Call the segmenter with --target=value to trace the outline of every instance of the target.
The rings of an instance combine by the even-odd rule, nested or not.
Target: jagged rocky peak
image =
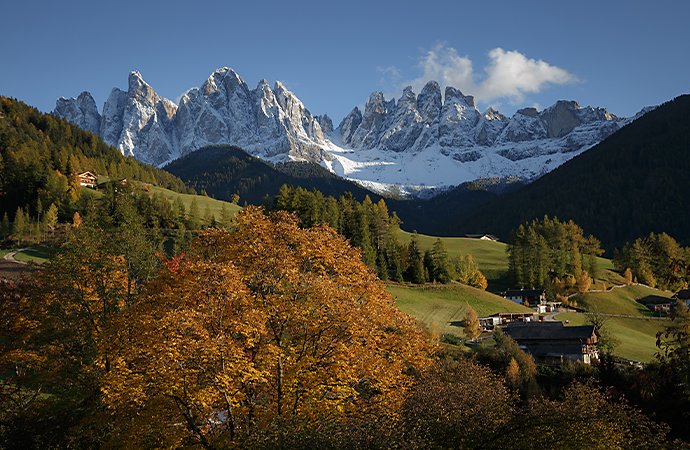
[[[232,91],[237,86],[246,86],[246,84],[239,75],[239,74],[229,67],[224,67],[217,69],[210,75],[202,86],[202,90],[204,94],[209,95],[223,88],[228,91]]]
[[[136,70],[129,75],[127,90],[113,89],[100,114],[90,94],[82,93],[75,99],[59,99],[54,112],[87,130],[99,133],[106,142],[144,162],[159,165],[211,144],[238,145],[254,155],[277,162],[292,159],[304,159],[321,163],[342,175],[374,183],[398,183],[411,186],[448,185],[489,176],[519,176],[529,179],[540,175],[610,135],[625,122],[601,108],[582,107],[575,101],[560,101],[543,111],[532,108],[521,109],[509,119],[493,108],[480,113],[474,98],[451,86],[444,89],[434,80],[427,83],[417,95],[411,87],[404,88],[399,98],[387,100],[381,91],[370,94],[363,109],[354,107],[334,132],[332,120],[326,115],[313,116],[296,95],[280,82],[271,85],[262,79],[253,90],[232,68],[222,67],[210,74],[200,87],[191,89],[183,94],[178,105],[160,96]],[[339,151],[329,140],[347,147],[347,151]],[[354,157],[349,150],[363,150]]]
[[[535,118],[539,116],[538,110],[534,107],[525,107],[527,108],[523,108],[516,111],[516,114],[522,115],[528,117]]]
[[[412,86],[405,87],[401,96],[397,103],[398,109],[402,108],[407,110],[416,109],[417,103],[417,96],[414,92]]]
[[[548,134],[548,137],[562,137],[569,133],[576,127],[583,123],[578,111],[580,107],[577,101],[567,101],[561,100],[556,103],[542,112],[540,116],[545,123]]]
[[[57,116],[64,118],[82,129],[99,135],[101,118],[92,95],[89,92],[85,91],[79,94],[77,98],[66,98],[62,97],[57,100],[54,112]]]
[[[333,133],[334,129],[333,123],[331,118],[326,114],[322,114],[324,115],[320,115],[314,116],[314,117],[321,127],[324,133],[328,134],[329,135]]]
[[[362,119],[362,113],[358,107],[354,107],[350,113],[344,117],[338,127],[338,131],[344,143],[348,144],[351,142],[352,136],[357,129],[361,123]]]
[[[439,84],[435,81],[429,81],[423,88],[417,99],[417,108],[424,121],[433,120],[438,117],[441,111],[442,104],[441,91]]]
[[[506,121],[507,117],[492,107],[489,107],[482,116],[487,120],[493,121],[494,120],[502,121]]]
[[[449,86],[445,88],[444,100],[445,104],[450,102],[454,103],[458,103],[470,108],[476,109],[476,103],[474,97],[470,95],[463,95],[461,91],[455,87]]]

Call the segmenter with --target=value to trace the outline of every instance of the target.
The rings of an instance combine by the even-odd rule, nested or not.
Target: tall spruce
[[[417,284],[423,284],[426,280],[424,270],[423,255],[418,242],[418,237],[416,233],[413,233],[408,244],[408,263],[405,276],[407,280]]]

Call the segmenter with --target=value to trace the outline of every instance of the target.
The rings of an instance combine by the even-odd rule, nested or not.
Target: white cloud
[[[456,49],[443,45],[437,45],[422,56],[418,64],[422,71],[420,76],[403,84],[412,86],[417,93],[430,80],[438,81],[442,87],[451,86],[458,88],[466,95],[474,95],[479,102],[490,102],[500,99],[507,99],[513,103],[523,102],[526,94],[539,92],[548,85],[561,85],[575,83],[578,79],[566,70],[552,65],[542,60],[531,59],[517,51],[507,51],[497,47],[488,53],[489,63],[484,69],[484,74],[480,77],[475,74],[472,61],[469,57],[459,55]]]

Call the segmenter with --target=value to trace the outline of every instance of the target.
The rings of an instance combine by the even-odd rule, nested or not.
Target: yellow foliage
[[[410,369],[420,370],[429,364],[430,344],[413,320],[398,310],[383,285],[344,239],[327,227],[300,229],[296,218],[282,211],[268,216],[251,206],[238,215],[235,232],[214,229],[203,232],[192,245],[193,253],[176,272],[164,272],[148,288],[141,302],[126,311],[115,324],[109,341],[117,357],[103,387],[105,402],[122,417],[128,411],[143,411],[160,416],[154,409],[165,408],[177,411],[172,423],[186,423],[188,434],[201,442],[224,438],[233,441],[259,430],[278,429],[289,421],[292,430],[317,421],[345,420],[349,415],[374,407],[397,411],[412,380]]]

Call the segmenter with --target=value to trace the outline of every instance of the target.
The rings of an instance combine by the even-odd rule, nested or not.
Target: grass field
[[[19,261],[36,263],[38,264],[42,264],[51,258],[55,251],[53,248],[42,245],[34,245],[28,247],[21,251],[15,254],[15,259]],[[9,253],[15,251],[17,248],[11,248],[9,249],[0,249],[0,258],[2,258]]]
[[[507,246],[505,243],[479,239],[456,237],[442,237],[441,239],[450,256],[461,256],[472,255],[475,261],[489,282],[489,290],[494,291],[504,290],[511,287],[507,276],[508,272],[508,260],[506,250]],[[430,249],[438,237],[418,234],[418,238],[420,245],[423,250]],[[412,234],[401,230],[399,236],[402,243],[408,243]]]
[[[421,287],[395,284],[388,284],[387,289],[393,296],[399,308],[414,317],[430,330],[441,333],[450,333],[459,336],[463,336],[462,325],[466,312],[466,306],[470,305],[482,317],[499,312],[530,312],[530,309],[485,291],[454,283],[449,285],[441,286],[430,285]]]
[[[19,252],[15,255],[15,259],[26,262],[33,262],[38,264],[42,264],[49,260],[53,255],[55,251],[54,249],[43,245],[35,245],[27,248]]]
[[[636,300],[660,298],[666,299],[674,295],[670,292],[662,291],[638,285],[632,285],[621,288],[615,288],[607,292],[591,292],[581,295],[576,298],[578,306],[588,310],[595,308],[603,313],[629,315],[644,317],[654,316],[654,313]]]
[[[199,219],[203,219],[205,215],[207,206],[216,219],[220,219],[222,209],[224,205],[233,216],[242,209],[241,207],[232,203],[211,198],[206,196],[180,193],[169,190],[161,187],[151,185],[147,185],[146,189],[152,194],[159,194],[164,196],[171,202],[181,199],[188,212],[193,200],[196,199],[199,212]],[[85,188],[81,190],[84,195],[94,196],[96,198],[102,197],[102,192]],[[138,181],[133,183],[141,184]]]
[[[613,353],[624,358],[646,362],[652,361],[657,350],[656,343],[656,333],[664,329],[668,322],[667,320],[649,319],[638,319],[610,317],[606,324],[608,330],[615,338],[618,342]],[[569,321],[568,325],[582,325],[587,323],[587,318],[585,314],[575,313],[563,313],[556,316],[558,320]]]
[[[502,291],[513,287],[508,272],[508,266],[507,243],[470,238],[454,237],[440,237],[450,256],[459,256],[472,255],[489,282],[488,290],[495,292]],[[609,259],[598,257],[597,262],[599,272],[592,289],[605,289],[615,285],[619,285],[624,283],[623,277],[614,271],[613,262]],[[418,234],[419,243],[423,250],[430,249],[438,237]],[[412,233],[401,230],[399,235],[401,243],[408,243]]]
[[[234,215],[241,210],[241,207],[232,203],[211,198],[205,196],[179,193],[163,188],[155,186],[151,186],[150,189],[153,194],[161,194],[167,198],[170,202],[174,202],[178,198],[180,198],[186,209],[189,210],[193,200],[196,199],[197,205],[199,210],[199,214],[203,217],[207,208],[208,208],[217,219],[220,219],[222,208],[225,206],[230,213]]]
[[[669,298],[672,293],[635,285],[621,288],[616,288],[608,292],[591,292],[577,297],[578,306],[588,310],[597,309],[600,313],[632,316],[638,318],[609,317],[606,326],[618,342],[614,353],[625,358],[643,361],[651,361],[656,351],[656,333],[670,323],[666,320],[653,319],[654,314],[636,300],[647,298]],[[585,314],[563,313],[556,316],[557,320],[568,320],[570,325],[578,325],[587,323],[587,318]]]

